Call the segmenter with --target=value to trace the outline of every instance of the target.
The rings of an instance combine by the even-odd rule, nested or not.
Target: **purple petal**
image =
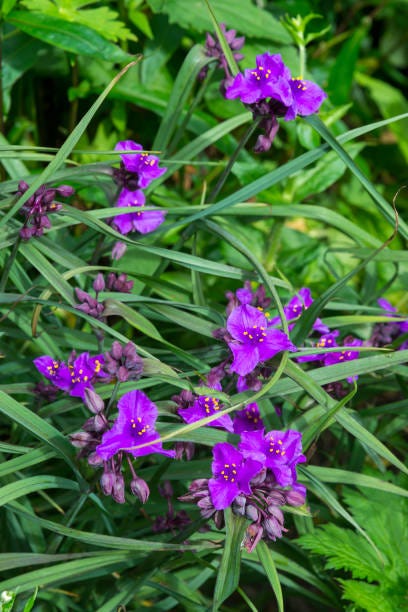
[[[258,344],[259,358],[260,361],[265,361],[271,358],[279,352],[285,350],[294,351],[298,350],[296,348],[286,335],[285,333],[279,330],[269,328],[267,331],[263,342]]]
[[[256,308],[247,304],[246,305],[239,306],[232,311],[227,320],[227,329],[234,338],[243,342],[247,342],[246,334],[243,333],[254,326],[261,327],[267,327],[268,322],[264,314]]]
[[[133,228],[142,234],[146,234],[152,232],[164,222],[165,218],[165,212],[161,210],[152,210],[135,214],[139,216],[133,218]]]
[[[254,370],[260,360],[259,355],[258,348],[259,347],[245,344],[227,343],[233,354],[233,361],[230,367],[230,372],[235,372],[241,376],[245,376]]]
[[[227,483],[213,478],[208,480],[208,486],[212,502],[216,510],[221,510],[226,508],[231,505],[231,504],[240,491],[236,483]]]

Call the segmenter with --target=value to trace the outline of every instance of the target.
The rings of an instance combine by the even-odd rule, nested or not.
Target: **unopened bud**
[[[102,492],[106,495],[111,495],[113,488],[115,480],[115,473],[111,472],[104,471],[104,472],[101,477],[100,482]]]
[[[83,448],[87,446],[92,440],[93,442],[93,436],[92,434],[85,431],[80,431],[69,436],[71,441],[72,445],[78,448]]]
[[[112,346],[110,352],[111,356],[116,360],[120,360],[122,358],[123,352],[122,346],[119,342],[115,340],[112,344]]]
[[[250,520],[253,522],[257,522],[259,517],[259,512],[257,508],[252,504],[247,504],[245,508],[245,516]]]
[[[246,497],[242,495],[238,495],[233,501],[232,505],[232,509],[233,513],[240,516],[244,516],[245,514],[246,501]]]
[[[89,388],[85,388],[84,394],[85,396],[84,400],[87,407],[92,413],[97,414],[104,410],[104,402],[102,398],[93,390]]]
[[[163,483],[158,486],[158,489],[161,496],[167,499],[171,498],[173,495],[173,488],[169,480],[165,480]]]
[[[112,250],[111,256],[113,260],[119,260],[124,254],[126,252],[127,246],[125,243],[121,242],[116,242]]]
[[[274,541],[278,538],[282,537],[282,533],[288,531],[283,526],[277,519],[272,517],[273,518],[268,518],[264,520],[263,524],[265,531],[270,539]]]
[[[216,511],[213,518],[215,525],[219,530],[223,528],[225,523],[224,514],[224,512],[220,510]]]
[[[125,484],[124,479],[122,474],[116,474],[114,480],[111,494],[114,500],[118,503],[125,503]]]
[[[105,289],[105,281],[103,275],[99,272],[93,283],[93,288],[94,290],[97,294]]]
[[[65,197],[69,197],[73,195],[75,191],[71,186],[65,185],[60,185],[56,190],[60,196]]]
[[[87,459],[89,465],[93,467],[98,467],[103,465],[104,461],[95,451],[91,453],[90,453]]]
[[[263,533],[263,527],[257,523],[253,523],[246,529],[245,537],[243,542],[244,546],[250,554],[254,549],[262,537]]]
[[[304,504],[305,502],[305,495],[298,491],[294,491],[293,489],[285,493],[287,503],[292,506],[300,506]]]
[[[146,482],[142,478],[136,477],[130,482],[130,487],[132,494],[136,496],[143,505],[148,499],[150,492],[149,488]]]

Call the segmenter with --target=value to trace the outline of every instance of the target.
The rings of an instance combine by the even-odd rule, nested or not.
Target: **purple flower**
[[[237,372],[240,376],[244,376],[252,372],[259,362],[265,361],[271,358],[279,352],[283,350],[289,350],[293,351],[297,349],[282,331],[268,327],[268,321],[264,314],[257,309],[249,305],[244,305],[238,307],[233,310],[227,320],[227,329],[232,338],[228,343],[234,358],[230,368],[231,372]]]
[[[295,468],[297,463],[306,461],[306,457],[302,453],[301,433],[294,430],[289,430],[285,432],[279,431],[271,431],[265,434],[262,430],[242,432],[239,449],[245,457],[261,462],[263,466],[270,469],[273,473],[277,483],[282,486],[286,486],[293,485],[296,481],[296,473]]]
[[[186,423],[193,423],[217,413],[218,411],[222,411],[224,407],[217,398],[206,396],[198,396],[195,400],[192,406],[185,409],[179,409],[178,413]],[[233,426],[231,418],[228,414],[219,417],[208,424],[208,426],[221,427],[231,432],[233,431]]]
[[[319,341],[315,345],[316,348],[332,348],[338,346],[336,340],[339,334],[339,330],[333,330],[335,331],[322,335]],[[297,361],[301,362],[318,361],[323,361],[326,355],[325,353],[320,353],[318,354],[312,354],[298,357]]]
[[[107,460],[117,453],[122,450],[130,453],[136,457],[156,453],[162,454],[171,457],[175,457],[175,452],[163,449],[159,434],[155,429],[158,412],[156,405],[142,392],[138,390],[126,393],[118,402],[118,408],[119,414],[111,429],[103,435],[102,442],[95,450],[102,459]],[[133,448],[143,444],[147,445],[140,448]]]
[[[294,325],[293,321],[297,320],[299,318],[303,311],[310,307],[313,302],[310,289],[308,288],[302,288],[296,295],[291,298],[289,302],[284,308],[284,312],[286,319],[289,323],[289,330],[293,329]],[[327,333],[330,331],[328,327],[322,323],[322,322],[318,317],[313,325],[313,329],[322,333]],[[275,317],[269,320],[269,325],[276,325],[280,324],[280,317]]]
[[[373,331],[370,340],[370,345],[377,347],[382,347],[395,341],[402,335],[408,332],[408,320],[402,320],[400,321],[394,321],[387,323],[378,323],[373,327]],[[389,316],[396,316],[397,309],[384,298],[381,298],[377,300],[379,305]],[[401,350],[408,348],[408,339],[399,345],[398,349]]]
[[[292,103],[288,108],[284,118],[287,121],[295,119],[297,115],[303,116],[307,116],[317,112],[327,95],[318,85],[310,81],[298,78],[291,78],[290,83],[293,99]]]
[[[266,53],[256,57],[256,67],[253,69],[246,69],[243,76],[241,73],[236,76],[232,84],[228,87],[225,95],[227,99],[239,98],[243,102],[249,104],[268,98],[272,98],[278,101],[285,107],[289,107],[293,101],[293,97],[292,90],[289,83],[291,76],[290,72],[283,62],[280,54],[271,55]]]
[[[89,388],[93,389],[92,384],[97,377],[106,377],[106,375],[102,370],[102,366],[104,362],[103,354],[92,357],[87,352],[81,354],[76,358],[70,359],[68,365],[49,356],[43,356],[35,359],[34,363],[38,370],[58,388],[69,393],[70,396],[85,398],[85,389]]]
[[[261,471],[262,467],[262,463],[251,458],[245,459],[242,453],[237,450],[229,443],[218,443],[213,448],[213,452],[214,460],[212,464],[212,469],[213,477],[208,482],[208,487],[213,505],[216,510],[221,510],[231,505],[236,496],[241,493],[246,494],[251,494],[250,482],[253,477]]]
[[[138,188],[145,189],[155,179],[159,177],[166,172],[167,168],[158,168],[159,160],[157,156],[146,153],[125,153],[121,154],[122,161],[121,168],[114,173],[116,181],[123,187],[129,190],[133,191]],[[123,151],[134,151],[138,152],[143,150],[143,146],[131,140],[125,140],[117,143],[114,150]]]
[[[260,414],[258,405],[254,402],[247,405],[243,410],[237,411],[233,423],[233,427],[234,433],[239,434],[245,431],[264,430],[264,425]]]
[[[145,212],[141,210],[140,211],[117,215],[113,220],[114,224],[119,232],[123,234],[127,234],[133,230],[143,234],[149,233],[153,231],[165,221],[165,212],[161,210],[151,210]],[[145,203],[145,197],[143,192],[139,190],[130,191],[126,189],[122,189],[116,205],[118,207],[128,207],[137,206],[142,209]]]
[[[356,360],[359,356],[359,350],[351,350],[346,347],[360,347],[363,343],[363,341],[358,339],[353,339],[345,338],[343,345],[346,349],[340,352],[335,352],[324,354],[323,357],[324,365],[326,366],[333,365],[347,361]],[[355,375],[347,378],[347,381],[351,383],[359,377]]]

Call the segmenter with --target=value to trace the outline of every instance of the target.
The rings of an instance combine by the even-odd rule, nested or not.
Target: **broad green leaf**
[[[108,41],[94,30],[87,26],[77,23],[72,23],[60,18],[41,13],[15,10],[8,14],[7,21],[24,32],[35,38],[75,54],[82,55],[113,62],[124,62],[130,60],[130,56],[119,47]]]
[[[261,540],[257,545],[256,550],[260,561],[265,571],[267,577],[275,594],[278,606],[278,612],[284,612],[283,597],[279,578],[272,555],[266,543]]]
[[[245,35],[285,44],[289,44],[292,40],[284,27],[268,12],[256,6],[248,0],[236,0],[232,2],[228,0],[211,0],[210,4],[219,23],[227,24],[228,29],[233,28],[237,30],[238,35]],[[154,12],[164,12],[169,15],[170,22],[175,23],[183,27],[203,32],[207,30],[212,31],[213,27],[209,14],[201,0],[148,0],[148,4]]]
[[[21,4],[29,10],[61,19],[63,19],[70,23],[76,23],[84,25],[99,33],[102,37],[115,42],[118,40],[137,40],[137,37],[129,30],[125,26],[122,22],[118,20],[119,13],[105,6],[96,8],[84,9],[83,7],[89,4],[93,4],[95,0],[53,0],[22,0]]]
[[[328,90],[330,99],[336,106],[350,102],[350,94],[355,72],[356,65],[362,43],[367,34],[367,26],[360,25],[352,34],[348,40],[344,44],[337,55],[336,59],[331,69],[328,82]]]
[[[388,482],[379,478],[373,477],[365,474],[352,472],[342,469],[310,465],[304,468],[305,472],[310,472],[323,482],[329,483],[355,485],[353,486],[371,488],[388,493],[408,497],[408,490]]]

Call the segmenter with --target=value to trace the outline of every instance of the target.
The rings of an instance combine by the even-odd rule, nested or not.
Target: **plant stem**
[[[208,198],[207,203],[211,203],[215,200],[222,188],[239,154],[249,139],[257,128],[262,118],[263,117],[259,117],[250,125],[238,144],[238,145],[221,175],[216,185]]]

